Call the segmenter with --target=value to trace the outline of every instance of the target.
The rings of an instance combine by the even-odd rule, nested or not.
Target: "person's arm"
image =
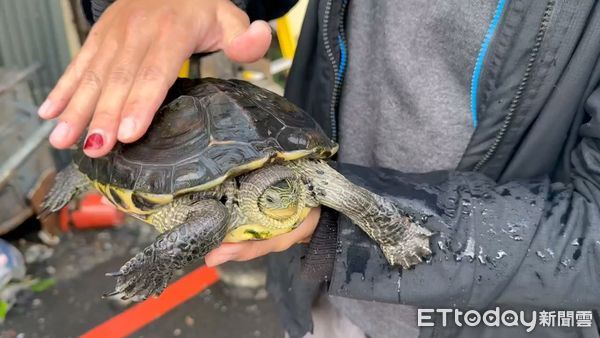
[[[433,255],[430,261],[407,270],[389,266],[376,244],[346,218],[339,219],[337,243],[330,241],[329,246],[337,246],[329,294],[368,300],[424,306],[449,306],[482,308],[494,304],[559,308],[590,309],[600,304],[600,207],[600,89],[596,89],[588,99],[584,108],[589,120],[580,129],[581,140],[572,153],[571,184],[552,183],[547,179],[509,182],[501,185],[477,173],[463,172],[444,172],[410,175],[388,170],[376,170],[340,164],[338,169],[353,181],[377,192],[394,198],[403,206],[419,214],[431,215],[425,226],[437,233],[431,239]]]

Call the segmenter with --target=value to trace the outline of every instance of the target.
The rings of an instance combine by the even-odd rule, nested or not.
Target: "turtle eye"
[[[272,203],[274,202],[273,198],[271,196],[267,196],[266,199],[267,202]]]

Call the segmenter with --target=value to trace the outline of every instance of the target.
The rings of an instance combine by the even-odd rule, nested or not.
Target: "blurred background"
[[[153,240],[156,234],[153,228],[127,217],[108,205],[96,193],[89,193],[41,222],[36,217],[40,202],[52,184],[55,173],[70,161],[68,152],[55,151],[46,140],[54,124],[37,118],[37,108],[79,49],[90,28],[81,11],[78,0],[0,0],[0,153],[0,338],[55,337],[284,337],[265,287],[266,277],[261,259],[246,263],[229,263],[217,269],[205,268],[201,263],[177,274],[176,279],[161,297],[138,303],[125,302],[119,299],[102,299],[101,295],[114,286],[114,280],[103,275],[107,272],[117,271],[123,263]],[[193,57],[184,64],[180,73],[181,77],[201,77],[240,78],[282,94],[307,4],[306,0],[300,2],[286,16],[271,22],[274,36],[272,45],[266,57],[252,64],[244,65],[232,63],[219,52],[202,58]]]

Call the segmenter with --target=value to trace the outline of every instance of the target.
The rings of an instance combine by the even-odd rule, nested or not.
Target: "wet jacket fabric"
[[[402,303],[424,308],[431,307],[485,310],[491,308],[530,310],[594,310],[600,305],[600,152],[600,4],[591,0],[499,1],[499,16],[485,41],[473,75],[473,114],[478,125],[456,170],[416,174],[409,174],[382,168],[366,168],[338,163],[337,168],[355,183],[390,198],[417,217],[426,216],[425,226],[436,232],[431,239],[433,254],[428,261],[409,270],[389,266],[375,243],[345,217],[339,216],[333,267],[327,285],[299,278],[307,248],[300,246],[270,257],[269,289],[291,337],[300,337],[311,330],[310,305],[322,288],[332,295],[391,303]],[[339,96],[344,79],[342,58],[346,58],[344,20],[347,0],[312,0],[309,4],[286,90],[287,97],[310,113],[333,139],[337,138]],[[442,327],[441,318],[436,317],[436,326],[421,328],[422,337],[484,337],[529,336],[522,327]],[[253,19],[270,19],[288,10],[295,1],[238,1]],[[598,338],[598,315],[594,312],[593,328],[536,328],[533,336],[554,337],[582,336]]]

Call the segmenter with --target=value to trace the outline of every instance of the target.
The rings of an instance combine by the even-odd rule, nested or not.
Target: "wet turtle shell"
[[[139,141],[129,144],[119,144],[106,156],[94,159],[85,156],[80,149],[74,155],[74,162],[80,171],[98,185],[143,193],[172,196],[187,192],[205,190],[218,185],[230,177],[259,168],[276,160],[293,160],[306,157],[326,158],[336,153],[337,145],[329,139],[313,119],[304,111],[277,94],[244,81],[205,78],[200,80],[178,79],[169,92],[167,98],[157,113],[148,131]]]

